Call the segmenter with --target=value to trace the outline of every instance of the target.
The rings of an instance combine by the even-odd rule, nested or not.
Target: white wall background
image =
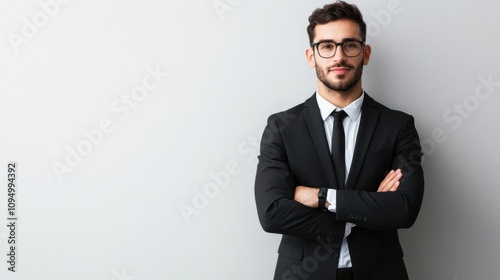
[[[316,88],[315,72],[307,66],[304,54],[308,42],[305,30],[310,13],[326,1],[255,1],[237,0],[141,1],[22,0],[0,1],[0,182],[0,279],[154,280],[159,279],[272,279],[279,236],[264,233],[258,222],[252,193],[259,137],[269,114],[303,102]],[[400,231],[410,275],[415,280],[498,280],[500,251],[498,217],[500,190],[497,183],[499,167],[500,48],[500,3],[492,0],[466,1],[356,0],[369,25],[369,41],[373,48],[371,64],[365,68],[364,89],[383,104],[414,114],[425,151],[426,191],[422,211],[413,229]],[[18,162],[17,251],[16,274],[7,270],[7,161]],[[60,181],[53,168],[54,162],[67,167]],[[95,135],[101,121],[108,122],[101,138]],[[68,151],[78,149],[85,154],[80,161]],[[83,131],[95,134],[91,146]],[[138,91],[145,80],[150,90]],[[191,209],[190,215],[183,215],[180,209]],[[151,71],[161,72],[150,80]],[[204,192],[211,197],[201,199]]]

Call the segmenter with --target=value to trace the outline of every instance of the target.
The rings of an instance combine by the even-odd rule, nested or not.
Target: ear
[[[316,67],[315,56],[314,57],[314,52],[312,48],[308,48],[306,51],[306,56],[309,66],[313,68]]]
[[[371,47],[370,45],[366,45],[363,50],[363,55],[364,53],[363,59],[363,63],[364,65],[368,65],[369,59],[370,59],[371,51]]]

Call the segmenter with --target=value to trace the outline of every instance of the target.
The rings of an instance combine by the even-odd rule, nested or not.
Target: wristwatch
[[[325,211],[327,210],[325,206],[326,202],[327,194],[327,188],[320,188],[318,194],[318,208]]]

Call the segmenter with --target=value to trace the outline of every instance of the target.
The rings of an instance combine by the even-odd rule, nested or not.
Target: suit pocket
[[[367,154],[365,158],[365,163],[370,163],[370,164],[374,163],[378,164],[383,163],[388,163],[389,160],[392,154],[393,153],[389,150],[380,150],[382,151],[371,152],[367,153]]]
[[[281,242],[278,250],[278,254],[298,261],[301,261],[303,257],[304,246],[300,243],[287,239],[283,238]]]
[[[389,261],[391,260],[403,258],[403,251],[401,246],[399,242],[390,242],[392,243],[388,243],[382,244],[379,248],[379,260],[382,261]]]

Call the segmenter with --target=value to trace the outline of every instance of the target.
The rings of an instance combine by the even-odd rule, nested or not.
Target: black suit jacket
[[[278,250],[279,255],[274,279],[304,279],[313,280],[336,279],[336,272],[345,223],[350,222],[356,224],[348,238],[348,242],[355,280],[403,280],[408,278],[398,237],[397,229],[411,227],[417,218],[422,201],[424,189],[423,171],[421,167],[421,148],[413,117],[407,114],[387,108],[365,94],[361,119],[351,166],[345,189],[337,191],[337,213],[326,212],[305,206],[293,200],[296,186],[336,188],[336,179],[322,120],[315,95],[296,107],[270,116],[263,134],[255,185],[255,195],[259,219],[264,230],[268,232],[284,234]],[[403,175],[399,189],[395,192],[377,193],[378,186],[389,171],[401,167]]]

